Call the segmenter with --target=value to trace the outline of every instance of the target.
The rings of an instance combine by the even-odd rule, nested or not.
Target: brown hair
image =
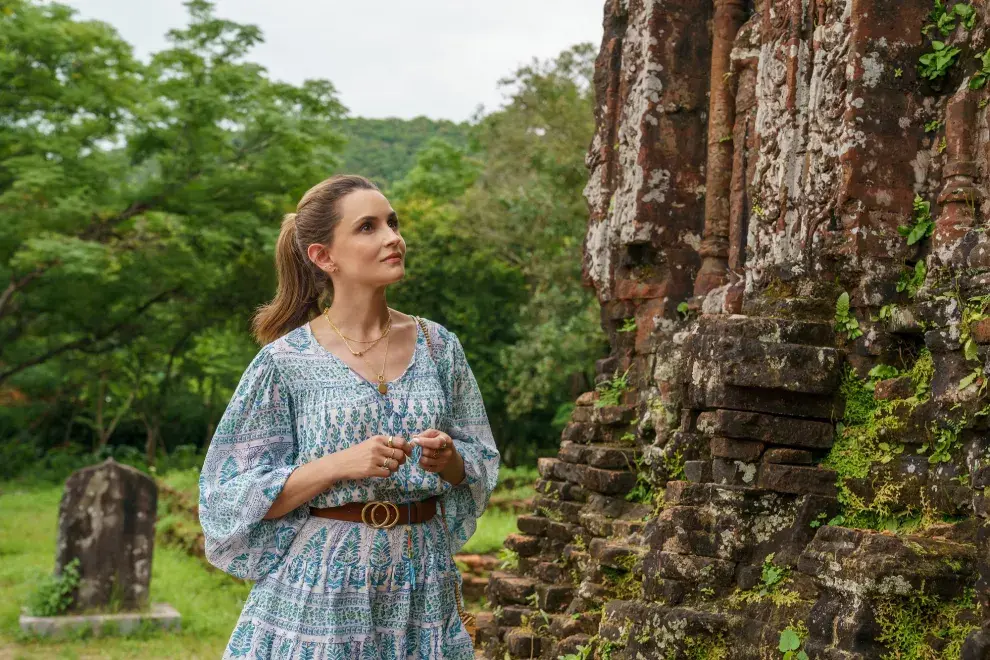
[[[306,248],[313,243],[331,244],[334,229],[341,218],[338,209],[338,202],[349,193],[359,190],[378,190],[377,186],[366,178],[356,175],[335,175],[311,187],[302,197],[295,212],[284,215],[276,247],[275,262],[278,282],[276,295],[272,301],[258,308],[252,320],[252,331],[259,344],[265,345],[306,322],[321,312],[321,299],[332,298],[332,280],[306,255]]]

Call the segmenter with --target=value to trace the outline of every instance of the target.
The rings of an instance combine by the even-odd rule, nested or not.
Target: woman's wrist
[[[441,478],[456,486],[460,484],[466,476],[466,471],[463,459],[458,451],[454,449],[452,459],[443,470],[439,472]]]
[[[338,482],[347,478],[344,467],[346,462],[346,458],[342,455],[345,450],[326,455],[317,460],[321,463],[320,470],[324,483],[324,490],[331,488]]]

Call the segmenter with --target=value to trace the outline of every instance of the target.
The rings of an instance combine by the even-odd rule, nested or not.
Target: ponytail
[[[276,294],[273,300],[259,308],[252,320],[252,332],[259,345],[265,345],[307,322],[321,312],[323,298],[332,298],[332,280],[310,260],[306,252],[307,247],[314,243],[330,244],[335,226],[340,220],[337,201],[354,190],[364,189],[379,190],[371,181],[357,175],[335,175],[313,187],[302,196],[295,213],[288,213],[283,218],[276,246],[275,263],[278,282]]]
[[[252,330],[257,342],[263,346],[294,328],[308,321],[314,313],[319,313],[319,299],[321,292],[317,287],[311,262],[302,253],[297,241],[296,222],[296,213],[289,213],[284,216],[276,246],[275,262],[278,282],[276,295],[272,301],[259,308],[252,322]]]

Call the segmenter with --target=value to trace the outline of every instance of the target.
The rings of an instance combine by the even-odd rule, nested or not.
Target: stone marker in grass
[[[67,478],[59,512],[55,575],[40,584],[19,623],[23,631],[44,636],[57,636],[81,629],[89,629],[97,634],[127,633],[146,627],[178,629],[181,617],[171,606],[161,603],[149,604],[149,594],[157,501],[157,487],[153,479],[136,469],[109,459],[103,463],[78,470]]]

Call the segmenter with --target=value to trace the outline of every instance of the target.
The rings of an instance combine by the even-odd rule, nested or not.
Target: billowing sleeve
[[[458,484],[450,487],[443,495],[446,519],[451,538],[451,552],[456,553],[462,548],[475,531],[478,519],[485,510],[498,479],[500,455],[495,443],[480,390],[456,334],[448,331],[446,352],[449,362],[448,391],[448,426],[445,430],[453,440],[455,448],[464,460],[465,478]]]
[[[297,466],[297,448],[293,409],[289,391],[278,368],[269,344],[261,349],[244,372],[211,440],[200,476],[199,518],[205,537],[205,554],[211,564],[236,577],[257,580],[271,572],[282,560],[291,543],[309,515],[308,507],[303,505],[279,518],[268,520],[263,519],[282,490],[288,477]]]

